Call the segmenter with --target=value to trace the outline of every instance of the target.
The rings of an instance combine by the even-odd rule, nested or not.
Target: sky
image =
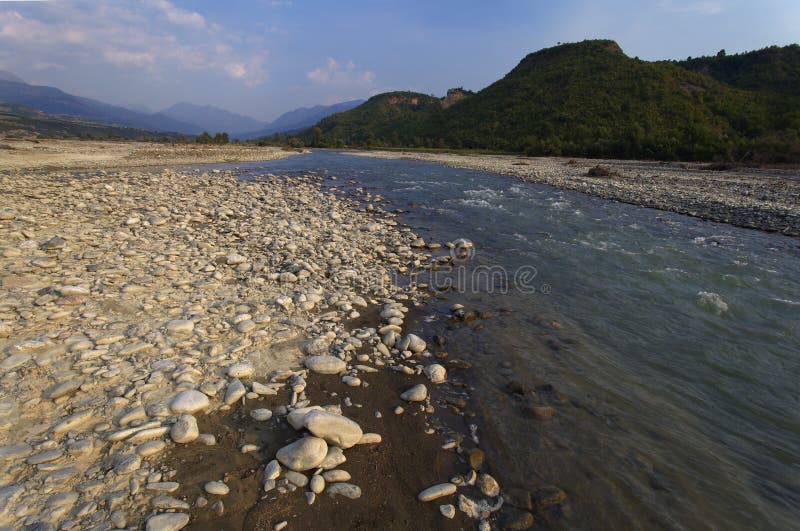
[[[713,54],[723,48],[729,53],[800,42],[800,0],[564,0],[557,2],[542,0],[258,0],[240,1],[196,0],[68,0],[0,1],[0,70],[11,71],[31,83],[56,86],[67,92],[154,113],[180,101],[212,105],[267,121],[295,107],[334,103],[394,90],[410,90],[442,96],[451,86],[479,90],[505,75],[527,54],[558,43],[605,37],[616,40],[628,55],[650,60],[674,59]]]

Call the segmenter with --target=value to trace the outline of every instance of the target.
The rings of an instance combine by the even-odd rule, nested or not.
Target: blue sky
[[[532,0],[325,1],[317,0],[186,1],[176,0],[106,1],[98,0],[0,1],[0,69],[9,70],[34,83],[54,85],[74,93],[113,103],[158,110],[180,101],[214,105],[266,120],[292,108],[362,98],[388,90],[412,90],[440,95],[454,85],[477,90],[503,76],[528,53],[558,43],[601,37],[615,39],[629,55],[652,60],[712,54],[724,47],[729,53],[800,42],[800,0],[659,0],[647,1],[621,0],[601,2],[566,0],[559,2]]]

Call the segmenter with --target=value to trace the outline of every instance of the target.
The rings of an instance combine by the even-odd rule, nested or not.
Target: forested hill
[[[712,74],[722,67],[690,68],[678,62],[649,62],[626,56],[616,43],[605,39],[555,46],[528,55],[506,76],[475,94],[467,94],[451,105],[444,105],[446,99],[412,93],[391,93],[375,96],[357,108],[329,117],[301,135],[304,142],[323,145],[465,148],[547,155],[703,160],[800,161],[800,98],[790,91],[745,82],[750,77],[767,80],[769,68],[755,59],[727,77]],[[789,70],[784,63],[797,64],[796,53],[781,53],[780,70]],[[760,73],[746,74],[757,66]]]

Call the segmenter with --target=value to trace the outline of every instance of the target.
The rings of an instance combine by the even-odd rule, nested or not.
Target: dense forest
[[[493,84],[448,106],[445,98],[409,92],[396,92],[377,95],[355,109],[329,117],[297,136],[306,145],[338,147],[400,147],[486,150],[540,155],[759,162],[800,162],[800,47],[771,48],[738,55],[725,54],[682,61],[649,62],[626,56],[614,41],[596,40],[556,46],[527,55],[511,72]]]

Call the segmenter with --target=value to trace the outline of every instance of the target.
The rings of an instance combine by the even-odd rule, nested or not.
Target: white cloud
[[[723,11],[723,5],[721,2],[709,1],[687,2],[676,2],[672,0],[662,0],[659,5],[661,8],[671,12],[694,14],[708,16],[717,14]]]
[[[186,10],[175,6],[167,0],[148,0],[147,3],[161,11],[167,20],[174,24],[187,26],[197,29],[202,29],[206,27],[206,20],[202,15],[196,12]]]
[[[139,68],[158,78],[174,70],[216,72],[250,86],[262,83],[267,79],[263,43],[259,41],[246,46],[239,35],[225,30],[221,25],[207,20],[201,14],[177,7],[167,0],[146,0],[138,3],[75,2],[70,1],[17,4],[17,9],[4,8],[0,1],[0,49],[7,47],[15,51],[15,61],[24,68],[36,63],[73,64],[80,62],[90,65],[102,63],[122,68]]]
[[[374,84],[375,78],[375,74],[370,70],[358,70],[355,64],[352,60],[342,64],[331,57],[328,57],[325,66],[316,69],[306,73],[307,78],[316,84],[327,86],[347,87],[348,86],[359,86],[368,87]]]

